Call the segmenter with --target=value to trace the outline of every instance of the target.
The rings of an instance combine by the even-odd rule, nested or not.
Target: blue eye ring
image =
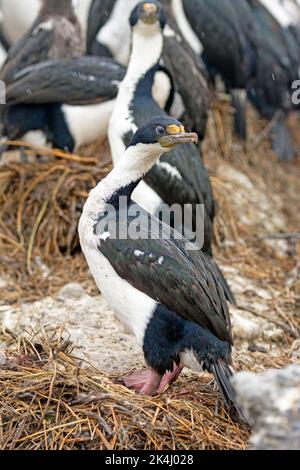
[[[156,132],[157,136],[161,137],[165,136],[166,132],[164,127],[160,125],[156,127]]]

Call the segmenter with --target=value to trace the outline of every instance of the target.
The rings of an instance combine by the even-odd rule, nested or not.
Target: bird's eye
[[[156,129],[156,134],[160,137],[164,136],[165,134],[165,130],[163,126],[157,126]]]

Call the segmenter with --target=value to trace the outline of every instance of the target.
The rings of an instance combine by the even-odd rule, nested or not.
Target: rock
[[[76,283],[70,283],[62,288],[59,292],[57,296],[58,299],[62,301],[76,301],[80,300],[87,295],[81,285]]]
[[[64,327],[75,347],[79,349],[79,356],[105,372],[118,372],[123,373],[127,370],[144,367],[144,359],[141,347],[133,336],[127,334],[101,295],[93,297],[87,294],[81,284],[68,284],[60,290],[55,298],[50,297],[31,303],[23,303],[19,309],[9,305],[0,307],[0,328],[7,328],[17,334],[22,333],[26,330],[36,331],[46,327],[50,332],[57,327]]]
[[[237,308],[231,306],[230,311],[232,324],[233,334],[237,337],[248,341],[253,340],[259,337],[261,332],[259,325],[248,319],[243,316]]]
[[[250,446],[255,449],[260,450],[299,450],[300,446],[300,366],[293,365],[281,370],[269,370],[262,374],[257,374],[246,372],[239,373],[232,379],[233,385],[237,392],[239,402],[245,414],[249,421],[253,426],[253,434],[250,441]]]

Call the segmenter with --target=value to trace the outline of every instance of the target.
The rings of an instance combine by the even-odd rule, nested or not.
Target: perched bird
[[[246,124],[245,115],[246,91],[248,83],[255,74],[255,51],[252,44],[244,33],[244,18],[239,13],[239,9],[243,7],[244,0],[240,0],[238,10],[232,0],[209,0],[172,0],[173,12],[181,32],[197,55],[201,55],[212,77],[218,74],[222,77],[226,87],[231,94],[233,105],[236,109],[235,120],[235,127],[237,132],[242,138],[246,138]]]
[[[84,56],[70,59],[46,61],[30,66],[15,74],[14,79],[8,82],[6,88],[6,105],[2,107],[2,121],[0,127],[0,134],[3,140],[13,140],[20,139],[38,146],[44,145],[48,142],[55,147],[72,152],[77,150],[80,146],[103,140],[107,137],[109,119],[112,113],[120,84],[126,74],[126,69],[112,59],[89,56]],[[161,106],[165,107],[169,99],[169,88],[162,92],[155,87],[153,93]],[[6,149],[5,144],[0,151]]]
[[[77,16],[74,12],[71,0],[43,0],[41,9],[37,18],[30,29],[15,45],[10,48],[6,61],[0,73],[0,79],[6,81],[11,80],[17,72],[30,65],[49,59],[53,60],[79,56],[83,54],[85,49],[80,26]]]
[[[183,119],[186,125],[198,132],[200,139],[204,139],[209,101],[209,91],[207,83],[207,71],[199,55],[195,54],[180,32],[174,20],[169,0],[163,0],[162,3],[165,9],[168,25],[164,30],[164,46],[160,64],[161,69],[156,74],[156,88],[160,89],[170,85],[169,80],[171,76],[173,92],[169,104],[169,113],[174,117]],[[88,53],[108,56],[127,66],[130,58],[131,38],[131,28],[128,20],[132,10],[141,0],[129,0],[125,2],[121,0],[93,0],[90,12],[88,32]]]
[[[106,178],[92,190],[84,206],[79,225],[80,243],[95,282],[119,319],[136,338],[143,348],[145,359],[151,370],[144,372],[137,372],[125,378],[125,384],[145,394],[154,395],[161,392],[176,379],[184,366],[198,371],[207,370],[213,374],[231,410],[239,412],[235,402],[235,395],[229,380],[233,373],[231,366],[232,337],[227,302],[215,268],[210,259],[201,251],[188,251],[187,240],[181,239],[171,227],[145,211],[139,206],[134,206],[131,197],[134,190],[161,155],[176,147],[197,141],[197,134],[184,132],[182,124],[173,118],[162,116],[152,118],[136,131],[120,161]],[[138,237],[132,237],[132,228],[136,222],[136,217]]]
[[[55,147],[72,152],[77,150],[81,145],[88,144],[96,140],[103,140],[107,137],[108,124],[115,102],[118,91],[118,87],[125,75],[126,69],[111,59],[85,56],[71,59],[42,62],[26,68],[15,75],[14,79],[7,84],[6,93],[6,104],[3,108],[3,116],[1,127],[2,140],[9,140],[22,139],[36,145],[44,145],[47,141]]]
[[[150,118],[157,115],[162,115],[163,111],[153,99],[152,94],[155,73],[158,68],[163,48],[163,33],[166,23],[166,18],[161,4],[155,1],[149,2],[145,1],[140,3],[133,9],[130,19],[132,31],[132,49],[130,61],[125,78],[120,86],[116,104],[109,125],[109,139],[114,165],[119,161],[134,133]],[[191,231],[196,234],[196,240],[201,242],[203,251],[212,257],[212,235],[215,206],[210,179],[199,152],[199,148],[193,144],[188,143],[179,147],[174,148],[167,157],[163,156],[153,167],[133,193],[133,199],[149,212],[155,214],[167,203],[169,207],[176,203],[182,206],[189,204],[190,211],[184,220],[171,219],[171,223],[179,232],[184,232],[187,237],[191,237]],[[219,277],[225,289],[228,299],[234,304],[234,298],[222,273],[216,266],[219,273]],[[204,220],[202,225],[196,225],[197,206],[202,203],[204,207]],[[192,227],[187,225],[191,218]]]
[[[286,125],[286,121],[288,114],[292,109],[291,92],[291,86],[294,80],[297,80],[299,76],[300,60],[300,50],[299,45],[291,30],[283,27],[260,1],[256,0],[247,0],[252,12],[257,30],[257,37],[259,37],[259,46],[257,54],[257,72],[255,78],[248,92],[249,99],[264,118],[271,120],[276,117],[270,133],[273,149],[280,159],[288,161],[292,160],[295,155],[295,147],[290,134]]]

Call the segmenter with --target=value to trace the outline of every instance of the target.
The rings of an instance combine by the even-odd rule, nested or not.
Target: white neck
[[[116,104],[110,120],[108,135],[114,164],[120,160],[124,152],[124,147],[123,136],[130,132],[134,133],[137,129],[130,112],[130,104],[133,99],[137,84],[142,77],[157,64],[161,56],[163,45],[163,36],[160,24],[146,25],[139,21],[133,29],[132,44],[132,50],[129,64],[126,75],[120,86]]]
[[[145,176],[163,153],[164,151],[160,144],[144,144],[140,143],[134,146],[131,146],[126,150],[121,159],[105,179],[103,179],[90,193],[83,210],[84,215],[93,218],[98,215],[101,208],[110,197],[121,188],[125,187],[134,182],[137,182]]]
[[[109,19],[105,25],[100,30],[97,36],[97,41],[100,43],[105,45],[111,52],[114,58],[123,65],[127,66],[128,64],[130,53],[130,40],[131,34],[129,20],[130,13],[139,1],[140,0],[117,0],[115,3]]]
[[[119,94],[130,92],[132,98],[132,96],[136,85],[143,76],[157,64],[161,56],[163,47],[163,35],[159,24],[150,25],[146,25],[140,21],[133,29],[131,56],[126,75],[121,85]]]

